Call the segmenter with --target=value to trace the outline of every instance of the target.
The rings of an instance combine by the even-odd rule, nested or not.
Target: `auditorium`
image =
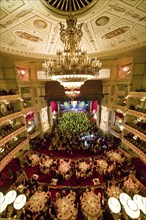
[[[124,220],[146,220],[146,214],[146,0],[19,0],[0,0],[0,7],[1,16],[0,23],[0,148],[0,220]]]

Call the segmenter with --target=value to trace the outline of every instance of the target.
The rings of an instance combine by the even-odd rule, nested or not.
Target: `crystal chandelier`
[[[80,45],[81,41],[83,35],[82,28],[83,23],[79,24],[77,24],[77,19],[70,13],[69,17],[66,20],[66,28],[64,24],[60,23],[60,40],[62,41],[63,45],[63,51],[59,50],[57,52],[57,59],[55,60],[49,59],[43,62],[42,67],[46,70],[47,74],[47,75],[50,79],[59,81],[65,88],[68,88],[73,86],[76,87],[80,87],[84,82],[85,81],[92,78],[96,78],[99,74],[99,70],[101,69],[102,65],[102,63],[97,59],[92,60],[88,57],[87,52],[86,50],[82,50]]]

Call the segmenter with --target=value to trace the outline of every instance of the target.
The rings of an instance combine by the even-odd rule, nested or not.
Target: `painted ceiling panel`
[[[34,29],[35,29],[39,32],[43,32],[47,34],[50,34],[50,30],[52,25],[52,23],[46,20],[41,17],[37,16],[35,16],[31,18],[25,21],[24,20],[24,24],[28,25],[29,26]]]
[[[83,22],[83,37],[81,43],[81,47],[87,49],[87,52],[91,54],[109,53],[114,50],[117,52],[124,48],[139,48],[144,45],[146,45],[146,0],[97,0],[87,1],[83,0],[84,5],[82,9],[74,11],[79,23]],[[1,8],[0,10],[1,14],[0,27],[1,25],[0,36],[0,46],[3,52],[10,52],[10,48],[20,55],[24,54],[29,56],[38,57],[55,56],[57,49],[62,48],[62,44],[59,38],[60,29],[59,23],[61,22],[66,25],[67,12],[58,11],[57,6],[53,5],[53,9],[44,5],[44,0],[16,0],[18,1],[0,0]],[[74,0],[74,5],[79,4],[79,0]],[[52,0],[48,0],[47,3],[54,4]],[[89,5],[85,3],[89,3]]]

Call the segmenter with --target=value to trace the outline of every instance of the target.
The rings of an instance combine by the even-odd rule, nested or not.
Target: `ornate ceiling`
[[[72,0],[72,11],[77,18],[79,23],[83,22],[83,31],[82,48],[85,48],[92,57],[96,55],[99,57],[109,56],[113,54],[143,47],[146,45],[146,0]],[[66,17],[69,12],[69,0],[0,0],[0,11],[1,17],[0,24],[1,28],[0,33],[0,42],[1,52],[41,59],[45,59],[49,56],[54,56],[58,48],[62,49],[62,44],[59,37],[59,22],[66,23]]]

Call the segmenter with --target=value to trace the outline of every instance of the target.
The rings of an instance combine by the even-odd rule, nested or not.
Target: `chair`
[[[68,174],[66,174],[65,177],[66,180],[68,181],[70,177],[70,175]]]
[[[56,185],[58,181],[58,179],[56,179],[52,178],[51,183],[51,185]]]
[[[96,185],[100,184],[99,178],[96,178],[92,180],[95,186]]]
[[[57,201],[61,196],[62,195],[58,192],[57,191],[55,195],[56,199]]]

